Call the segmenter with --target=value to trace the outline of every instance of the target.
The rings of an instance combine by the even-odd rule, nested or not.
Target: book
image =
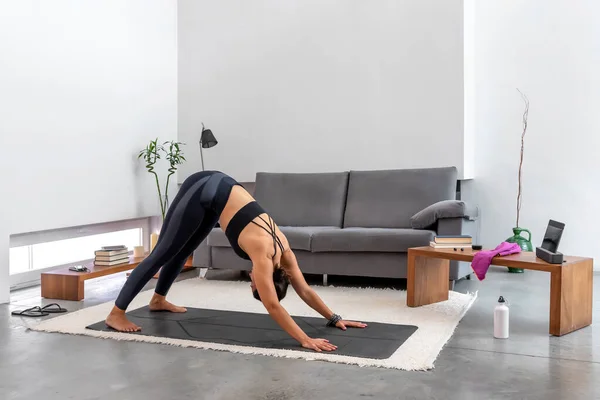
[[[112,246],[103,246],[102,245],[101,250],[105,251],[120,250],[126,249],[128,248],[124,245],[114,245]]]
[[[453,243],[448,244],[444,243],[442,244],[431,241],[430,243],[430,247],[437,248],[448,248],[452,249],[453,248],[462,248],[466,249],[467,248],[471,248],[471,244],[466,244],[462,243],[458,244],[451,244]]]
[[[109,257],[118,256],[126,254],[130,253],[129,252],[126,248],[122,250],[115,250],[109,251],[99,250],[95,251],[95,256],[102,256]]]
[[[111,256],[96,256],[95,259],[97,261],[113,261],[117,260],[128,259],[129,258],[129,254],[121,254],[123,255]]]
[[[112,266],[117,265],[124,264],[128,263],[129,259],[127,258],[125,258],[123,259],[111,261],[101,261],[95,260],[94,263],[95,265],[102,266]]]
[[[472,237],[469,235],[438,235],[434,237],[434,241],[435,243],[444,244],[472,244]]]

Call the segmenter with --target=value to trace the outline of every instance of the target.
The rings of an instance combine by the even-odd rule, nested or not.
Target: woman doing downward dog
[[[125,313],[130,303],[152,277],[160,270],[158,281],[148,308],[154,311],[186,312],[185,308],[173,305],[166,300],[167,293],[189,257],[219,222],[237,256],[252,261],[251,286],[253,297],[262,302],[269,314],[288,334],[299,342],[303,347],[317,351],[332,351],[337,347],[324,339],[309,338],[295,322],[280,303],[286,294],[289,282],[304,302],[328,320],[328,324],[344,330],[348,327],[365,328],[365,323],[344,320],[330,310],[306,282],[287,240],[269,215],[240,184],[226,174],[215,171],[203,171],[192,175],[184,181],[165,218],[157,244],[149,256],[134,269],[124,285],[106,322],[109,327],[122,332],[134,332],[142,329],[127,319]]]

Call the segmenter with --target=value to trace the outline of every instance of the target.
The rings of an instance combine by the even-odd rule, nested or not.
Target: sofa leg
[[[471,274],[468,274],[466,277],[467,280],[471,280]]]
[[[205,279],[206,273],[207,275],[208,268],[200,268],[199,276],[201,279]]]
[[[328,276],[327,274],[323,274],[323,286],[327,286],[328,284],[328,280],[327,282]]]
[[[454,280],[450,280],[449,283],[449,290],[452,291],[453,291],[455,286],[455,282]]]

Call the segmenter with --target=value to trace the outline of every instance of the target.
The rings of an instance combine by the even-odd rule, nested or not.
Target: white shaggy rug
[[[46,320],[30,329],[37,331],[54,332],[91,336],[110,339],[136,341],[252,354],[323,361],[406,370],[427,370],[433,368],[434,362],[444,345],[451,337],[458,323],[476,299],[476,294],[464,294],[451,291],[448,301],[415,308],[406,307],[406,291],[387,289],[369,289],[315,286],[315,290],[330,308],[347,319],[371,322],[411,325],[417,326],[418,330],[403,343],[391,357],[381,360],[343,356],[332,353],[323,353],[250,347],[113,332],[104,332],[86,329],[85,327],[103,320],[113,306],[112,302],[90,307]],[[267,313],[261,303],[253,299],[248,282],[232,281],[214,281],[197,278],[174,283],[168,297],[173,303],[190,307],[260,313]],[[281,303],[291,315],[314,317],[321,317],[298,298],[292,289]],[[146,306],[154,290],[149,290],[139,294],[127,311]]]

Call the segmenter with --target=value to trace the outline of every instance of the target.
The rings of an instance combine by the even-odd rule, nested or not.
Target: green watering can
[[[521,247],[522,251],[533,252],[533,246],[531,242],[531,232],[524,228],[516,227],[512,229],[514,235],[505,240],[506,242],[513,243],[517,243]],[[508,268],[508,272],[513,273],[523,273],[525,270],[518,268]],[[524,232],[527,233],[528,237],[527,239],[520,234]]]

